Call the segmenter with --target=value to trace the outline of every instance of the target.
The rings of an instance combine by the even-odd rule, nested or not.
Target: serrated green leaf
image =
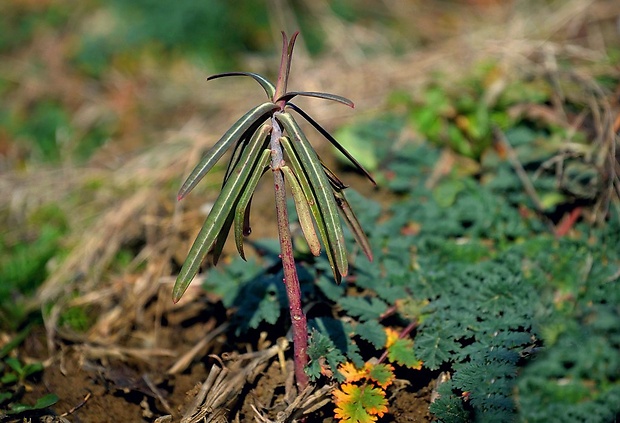
[[[340,390],[336,390],[334,393],[336,407],[334,416],[342,422],[353,423],[368,423],[376,421],[377,416],[381,417],[387,410],[387,401],[385,391],[379,388],[372,387],[367,385],[359,386],[352,384],[343,384]]]
[[[426,332],[422,332],[416,337],[415,348],[417,351],[420,358],[430,370],[436,370],[445,362],[450,360],[452,353],[460,346],[453,339],[444,337],[440,334],[435,334]]]
[[[450,423],[468,423],[472,421],[472,417],[470,413],[464,409],[462,400],[451,391],[452,384],[449,382],[445,382],[439,386],[438,391],[439,395],[437,399],[430,405],[429,410],[439,418],[441,422]]]
[[[314,329],[313,329],[310,336],[307,353],[309,358],[309,363],[305,370],[308,375],[313,381],[317,379],[323,374],[325,370],[323,366],[327,365],[333,374],[335,379],[339,381],[344,380],[338,369],[341,364],[345,362],[345,357],[328,336]]]
[[[386,342],[386,337],[385,328],[375,320],[370,320],[358,324],[355,328],[355,333],[365,340],[371,343],[375,348],[380,349],[384,347]]]
[[[374,381],[381,387],[385,389],[388,386],[392,383],[395,378],[394,369],[391,365],[382,363],[370,366],[369,377]]]
[[[414,350],[414,344],[412,339],[397,339],[392,345],[388,347],[388,357],[391,361],[399,364],[403,366],[415,369],[419,369],[423,363],[416,357]]]
[[[381,300],[375,297],[343,297],[338,303],[349,315],[358,317],[362,320],[369,320],[378,319],[387,309],[387,304]]]
[[[334,344],[346,358],[349,361],[353,362],[354,365],[359,368],[363,367],[364,361],[360,354],[358,346],[347,334],[351,332],[350,328],[341,321],[331,318],[316,318],[308,321],[309,328],[315,328],[319,331],[327,336],[332,340]]]
[[[243,135],[252,125],[261,120],[278,107],[269,101],[253,108],[249,111],[234,124],[206,154],[190,174],[182,186],[178,194],[179,200],[186,196],[202,179],[229,148],[235,142],[240,139]]]
[[[276,323],[281,314],[281,305],[278,300],[277,296],[267,293],[258,304],[257,312],[253,316],[249,323],[249,327],[256,329],[259,325],[263,321],[273,325]]]

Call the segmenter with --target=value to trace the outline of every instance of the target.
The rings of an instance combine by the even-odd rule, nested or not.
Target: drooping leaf
[[[292,91],[294,92],[287,92],[275,101],[283,101],[287,102],[297,96],[315,97],[335,101],[344,104],[354,109],[354,103],[350,100],[344,97],[337,95],[328,93],[320,92]]]
[[[373,261],[373,255],[371,247],[365,232],[347,200],[343,192],[334,191],[334,195],[337,203],[340,209],[345,222],[348,226],[356,241],[359,244],[369,261]]]
[[[230,209],[226,218],[217,236],[214,244],[211,250],[213,262],[213,265],[216,266],[218,262],[224,247],[227,238],[234,221],[236,204],[237,205],[239,201],[235,201],[234,205]]]
[[[332,143],[347,159],[353,163],[350,157],[354,157],[357,163],[355,166],[358,170],[361,168],[374,172],[380,167],[380,155],[386,152],[377,152],[377,146],[373,138],[360,134],[357,126],[347,125],[341,127],[334,133],[333,137],[338,140],[338,145]],[[341,157],[335,157],[340,161],[346,163]]]
[[[336,191],[342,191],[348,187],[335,173],[324,164],[322,160],[321,159],[321,163],[326,174],[335,192]]]
[[[296,105],[290,102],[286,104],[293,109],[307,121],[349,160],[360,171],[376,186],[376,182],[370,173],[366,170],[364,166],[360,164],[356,158],[345,148],[326,130],[302,109]]]
[[[177,197],[180,200],[186,196],[202,179],[229,148],[236,141],[255,123],[262,120],[270,113],[278,107],[270,102],[266,102],[250,110],[233,125],[206,154],[190,174],[182,186]]]
[[[256,132],[231,176],[224,186],[202,228],[190,250],[175,283],[173,290],[173,301],[177,302],[183,294],[198,271],[202,260],[212,246],[226,221],[250,175],[256,161],[260,156],[260,151],[266,147],[267,136],[271,129],[271,125],[265,124],[260,130]]]
[[[320,255],[320,243],[315,230],[309,206],[306,200],[299,182],[289,167],[283,166],[281,169],[288,183],[289,183],[296,208],[299,221],[303,233],[311,252],[315,256]]]
[[[221,73],[209,76],[206,81],[208,81],[219,78],[231,76],[247,76],[252,78],[256,80],[262,87],[270,100],[272,100],[275,93],[275,86],[268,80],[262,76],[258,74],[250,72],[227,72],[225,73]]]
[[[250,234],[245,232],[249,230],[249,224],[246,229],[246,219],[248,219],[249,207],[253,193],[260,179],[269,163],[270,155],[270,149],[265,149],[257,163],[255,168],[252,172],[249,180],[239,198],[236,208],[234,220],[234,232],[237,250],[241,257],[245,260],[245,257],[243,245],[243,237]]]
[[[253,123],[241,136],[235,144],[233,150],[231,157],[227,165],[227,168],[224,177],[222,181],[222,187],[224,186],[234,168],[238,164],[244,150],[249,143],[252,137],[256,132],[265,122],[261,119]]]
[[[288,137],[282,137],[280,141],[286,153],[288,162],[291,166],[298,177],[302,190],[310,207],[326,251],[336,283],[339,284],[342,277],[338,271],[335,262],[334,254],[327,233],[325,222],[317,201],[316,196],[306,175],[306,172],[302,166],[296,152],[293,148],[291,143]]]
[[[337,207],[329,182],[316,153],[296,122],[290,114],[283,112],[276,115],[276,119],[282,124],[287,132],[293,139],[293,148],[298,154],[300,161],[313,188],[318,201],[318,205],[324,220],[330,246],[334,251],[334,261],[339,273],[344,277],[348,272],[348,264],[345,247],[343,234]]]

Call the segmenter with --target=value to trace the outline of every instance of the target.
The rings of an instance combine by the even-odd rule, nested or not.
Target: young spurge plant
[[[276,86],[258,74],[246,72],[232,72],[213,75],[208,80],[229,76],[249,76],[258,82],[266,92],[268,100],[250,110],[227,131],[193,170],[179,191],[178,200],[182,199],[195,187],[226,151],[232,148],[233,152],[224,177],[223,187],[189,253],[178,276],[173,291],[174,303],[179,300],[196,274],[206,254],[212,252],[214,265],[218,260],[229,232],[232,226],[238,252],[244,258],[243,238],[250,234],[249,210],[253,193],[261,176],[270,168],[274,178],[276,212],[283,270],[293,329],[295,373],[298,387],[304,389],[308,382],[304,369],[308,362],[307,351],[308,335],[306,319],[302,309],[300,288],[295,265],[286,202],[285,180],[290,187],[302,231],[312,254],[318,256],[321,251],[321,241],[332,268],[337,284],[348,273],[348,264],[339,212],[370,261],[372,257],[368,241],[343,192],[346,187],[322,162],[289,110],[293,110],[307,121],[337,148],[374,183],[373,179],[351,155],[321,126],[300,108],[291,102],[297,96],[317,97],[342,103],[354,108],[351,100],[329,93],[286,91],[296,33],[288,40],[283,32],[283,47],[280,67]]]

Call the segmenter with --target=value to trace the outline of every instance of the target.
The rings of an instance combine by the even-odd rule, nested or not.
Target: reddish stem
[[[277,82],[276,83],[276,88],[273,100],[274,102],[287,93],[287,87],[292,57],[292,54],[295,42],[299,32],[295,32],[291,37],[290,40],[287,39],[286,34],[282,31],[283,42],[281,59]],[[277,103],[281,110],[284,110],[286,100],[281,100]]]
[[[294,369],[298,390],[302,391],[308,384],[308,377],[304,371],[308,363],[307,349],[308,345],[308,334],[306,317],[303,311],[301,303],[301,290],[295,264],[286,201],[286,194],[284,176],[281,170],[283,163],[282,149],[279,141],[282,135],[281,129],[276,119],[273,117],[270,147],[272,156],[271,168],[274,178],[275,200],[282,263],[292,325],[294,357]]]

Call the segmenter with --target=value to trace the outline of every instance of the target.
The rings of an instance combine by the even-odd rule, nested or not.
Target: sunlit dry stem
[[[288,299],[292,326],[294,355],[294,369],[298,389],[302,391],[308,384],[308,377],[305,372],[308,361],[307,351],[308,339],[306,317],[301,304],[301,291],[295,265],[286,201],[286,193],[284,177],[281,167],[285,165],[280,140],[282,136],[282,130],[276,119],[272,117],[272,127],[270,144],[272,159],[271,165],[274,181],[275,198],[277,221],[285,285]]]

